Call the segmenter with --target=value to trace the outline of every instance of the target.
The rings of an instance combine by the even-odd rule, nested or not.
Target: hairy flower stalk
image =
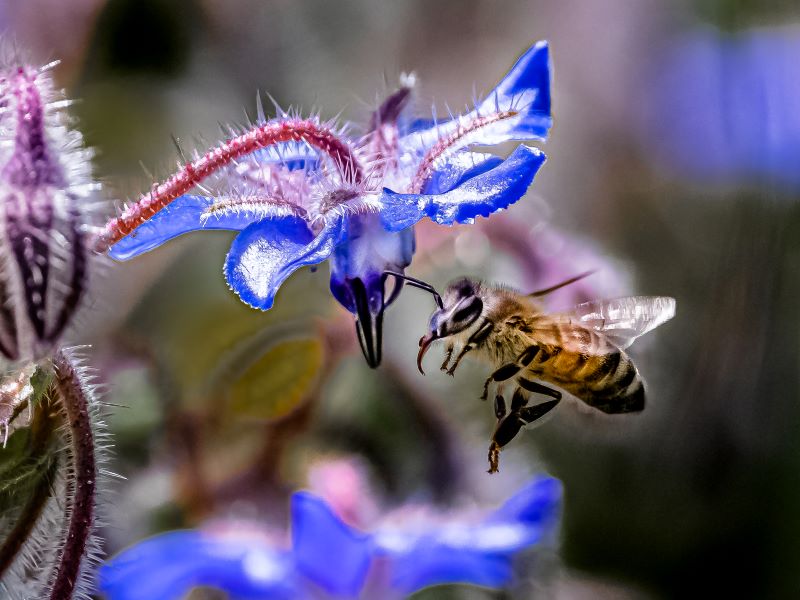
[[[108,222],[93,244],[95,251],[102,253],[175,200],[221,169],[249,154],[282,142],[305,142],[330,156],[342,174],[349,174],[355,183],[360,183],[363,177],[362,169],[352,149],[330,129],[310,120],[295,120],[264,123],[234,138],[227,140],[181,168],[165,182],[155,186],[151,192],[142,196],[137,202],[129,207],[118,217]]]
[[[95,442],[91,418],[90,395],[85,379],[72,357],[63,351],[59,351],[54,358],[55,376],[54,386],[66,418],[65,429],[69,436],[72,478],[70,482],[69,501],[65,511],[66,534],[59,561],[55,568],[50,591],[50,599],[55,600],[71,597],[80,581],[81,573],[95,521],[95,495],[98,475],[95,453]]]

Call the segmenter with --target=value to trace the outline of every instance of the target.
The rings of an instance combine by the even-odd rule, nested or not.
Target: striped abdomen
[[[553,328],[546,337],[550,343],[543,343],[532,346],[523,354],[521,362],[532,376],[558,385],[593,407],[607,413],[640,412],[644,407],[644,389],[642,380],[630,357],[596,332],[584,328],[561,325]],[[524,386],[524,373],[520,379],[520,385]]]

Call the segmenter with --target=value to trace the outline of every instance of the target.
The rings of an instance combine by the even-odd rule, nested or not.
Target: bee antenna
[[[536,291],[528,294],[528,297],[540,297],[546,295],[566,286],[576,282],[590,275],[594,274],[597,270],[590,270],[566,280],[551,287]]]
[[[402,273],[391,271],[385,271],[385,274],[391,275],[398,279],[404,280],[409,285],[426,291],[432,294],[437,305],[441,309],[445,308],[444,307],[442,299],[440,295],[431,284],[415,278],[406,275]]]

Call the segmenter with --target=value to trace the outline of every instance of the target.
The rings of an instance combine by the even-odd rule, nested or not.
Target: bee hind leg
[[[529,380],[521,376],[517,381],[518,385],[529,392],[541,394],[552,398],[557,401],[561,400],[562,395],[560,391],[551,388],[535,381]]]
[[[498,420],[497,426],[491,440],[488,457],[489,461],[489,473],[496,473],[499,469],[499,457],[501,449],[511,441],[519,432],[526,423],[520,418],[518,414],[512,412],[503,418]]]
[[[512,399],[511,412],[504,417],[500,415],[497,403],[497,398],[502,399],[502,395],[497,397],[495,406],[498,422],[490,445],[488,458],[490,466],[488,473],[496,473],[499,469],[499,456],[502,448],[515,438],[524,426],[532,423],[545,416],[560,403],[561,397],[560,392],[541,386],[547,390],[553,399],[531,406],[526,406],[528,398],[527,393],[521,388],[517,388]],[[503,399],[503,408],[505,403]]]
[[[559,404],[560,399],[554,399],[532,406],[522,408],[519,412],[520,417],[526,424],[530,424],[543,417]]]
[[[490,474],[499,472],[499,457],[501,449],[500,446],[493,441],[490,445],[488,456],[489,464],[490,466],[488,472]]]

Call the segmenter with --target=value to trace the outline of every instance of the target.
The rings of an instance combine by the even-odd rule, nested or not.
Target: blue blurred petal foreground
[[[323,500],[310,494],[301,492],[293,495],[292,502],[292,538],[294,554],[298,569],[332,595],[348,597],[357,597],[366,579],[371,560],[371,540],[367,535],[357,532],[341,521]]]
[[[211,531],[173,531],[148,539],[122,552],[100,569],[99,588],[110,600],[181,600],[190,589],[199,586],[209,586],[224,590],[234,599],[249,600],[273,599],[278,600],[297,598],[303,593],[296,580],[293,565],[288,554],[275,550],[266,542],[233,535],[218,535]]]
[[[506,159],[470,151],[476,145],[491,146],[510,141],[546,140],[551,126],[550,63],[548,43],[539,42],[525,52],[501,81],[473,110],[446,118],[409,121],[404,114],[414,86],[409,78],[374,111],[366,135],[355,139],[333,132],[355,158],[350,169],[338,168],[326,154],[299,141],[282,142],[258,150],[215,173],[212,186],[222,188],[205,196],[185,194],[147,220],[111,248],[110,255],[117,260],[126,260],[153,249],[175,237],[191,231],[225,229],[240,231],[232,246],[224,270],[229,285],[250,307],[269,310],[283,281],[296,269],[331,259],[331,290],[339,302],[356,316],[359,339],[370,366],[379,364],[383,310],[395,299],[402,286],[394,286],[391,298],[384,295],[385,272],[402,273],[411,261],[414,249],[413,224],[426,217],[440,224],[472,223],[477,216],[487,217],[522,198],[545,158],[540,151],[521,146]],[[295,117],[283,116],[268,124],[288,124]]]
[[[549,477],[540,477],[529,483],[497,509],[480,515],[452,513],[441,516],[428,507],[412,505],[403,508],[416,518],[393,519],[392,524],[377,525],[371,532],[360,532],[344,522],[323,499],[306,492],[294,493],[291,503],[291,548],[285,549],[251,527],[217,527],[204,530],[172,532],[153,537],[123,551],[100,568],[99,589],[110,600],[179,600],[195,586],[217,587],[236,600],[272,600],[322,598],[355,599],[382,592],[382,597],[406,596],[428,586],[443,584],[469,584],[501,589],[513,581],[515,557],[549,537],[555,532],[561,500],[561,483]],[[427,510],[425,519],[416,517],[421,508]]]
[[[389,560],[393,587],[407,594],[428,586],[447,583],[464,583],[496,588],[504,587],[512,581],[514,556],[534,545],[554,529],[559,513],[561,494],[560,482],[551,478],[539,478],[530,483],[509,500],[503,507],[475,522],[431,522],[413,530],[387,529],[376,535],[377,552]]]
[[[653,96],[646,102],[650,107],[647,122],[648,139],[656,147],[665,163],[693,178],[715,182],[768,182],[792,189],[800,189],[800,32],[800,28],[794,27],[762,28],[730,34],[709,29],[697,31],[673,40],[654,70]]]

